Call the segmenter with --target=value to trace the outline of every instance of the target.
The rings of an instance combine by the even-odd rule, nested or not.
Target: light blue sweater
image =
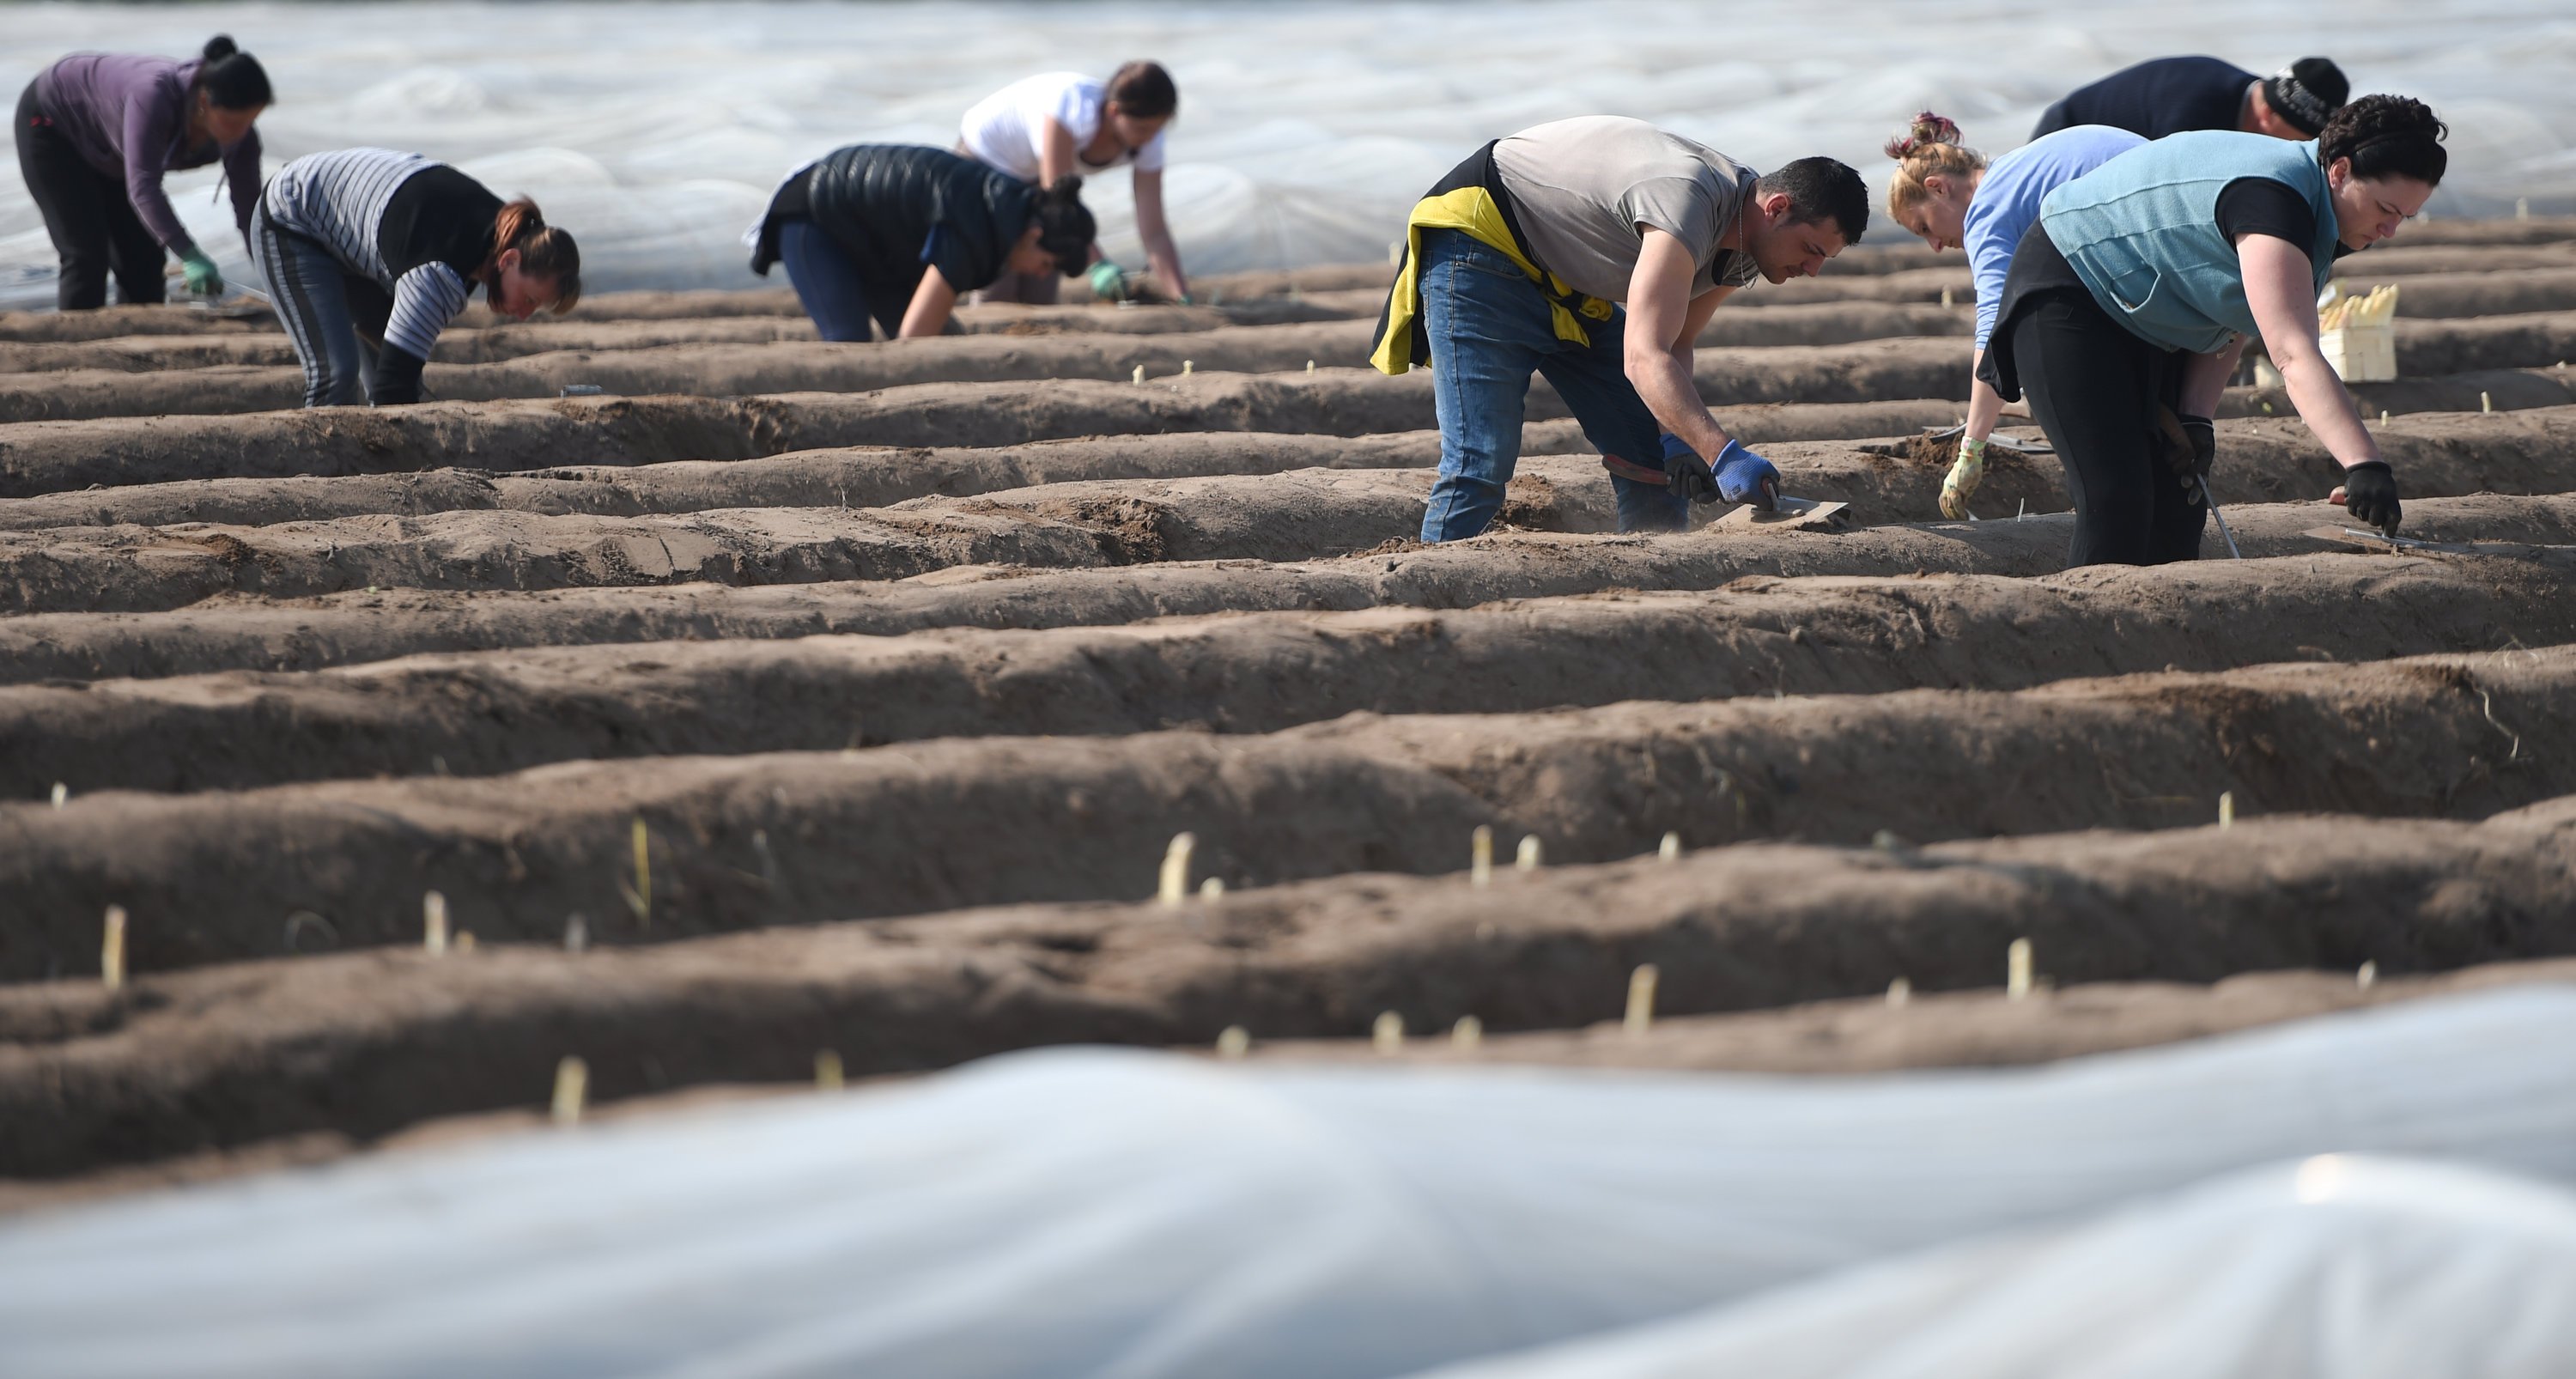
[[[2039,217],[2041,202],[2049,191],[2148,141],[2136,134],[2109,126],[2083,125],[2052,132],[1994,160],[1979,184],[1964,220],[1962,240],[1972,268],[1976,303],[1975,347],[1983,351],[1994,328],[2002,292],[2015,250],[2031,224]]]
[[[2242,177],[2275,180],[2304,198],[2315,218],[2315,234],[2307,249],[2314,272],[2310,292],[2321,290],[2333,273],[2337,223],[2326,174],[2318,163],[2318,146],[2233,131],[2195,131],[2167,136],[2052,191],[2043,199],[2041,223],[2098,305],[2137,336],[2163,349],[2211,354],[2235,336],[2257,334],[2236,249],[2217,222],[2217,204],[2228,184]]]

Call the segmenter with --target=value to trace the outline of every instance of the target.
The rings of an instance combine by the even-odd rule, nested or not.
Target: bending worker
[[[1042,189],[942,149],[897,145],[859,145],[842,148],[791,175],[751,233],[753,272],[765,276],[772,263],[784,261],[800,301],[827,341],[867,341],[872,318],[890,339],[935,336],[946,330],[960,295],[989,285],[1005,274],[1081,274],[1097,230],[1079,196],[1081,178],[1069,175]]]
[[[1868,193],[1853,169],[1827,158],[1806,158],[1761,177],[1719,153],[1635,119],[1586,116],[1537,126],[1478,149],[1411,210],[1406,254],[1381,321],[1371,362],[1388,375],[1431,364],[1443,455],[1420,535],[1426,543],[1476,536],[1492,522],[1517,463],[1526,394],[1533,371],[1546,376],[1611,469],[1621,531],[1683,529],[1691,501],[1772,502],[1779,472],[1725,432],[1696,393],[1692,370],[1693,343],[1720,301],[1758,276],[1775,283],[1812,274],[1865,231]]]
[[[2072,92],[2049,107],[2031,131],[2033,139],[2070,127],[2091,124],[2124,129],[2153,141],[2177,132],[2230,130],[2294,141],[2314,140],[2347,98],[2350,83],[2331,59],[2310,56],[2265,79],[2211,56],[2160,58],[2136,64]]]
[[[2010,269],[1982,376],[2007,400],[2025,393],[2065,468],[2077,516],[2071,563],[2155,564],[2196,558],[2207,511],[2205,482],[2216,450],[2211,417],[2247,335],[2260,333],[2301,418],[2343,468],[2351,517],[2394,535],[2402,515],[2394,474],[2320,347],[2316,299],[2341,255],[2389,238],[2430,196],[2446,170],[2445,127],[2421,102],[2381,94],[2345,106],[2315,143],[2290,143],[2233,132],[2173,135],[2122,155],[2048,194]]]
[[[15,143],[20,169],[59,257],[57,305],[63,311],[101,308],[111,271],[124,304],[162,303],[167,296],[164,249],[180,258],[189,291],[214,296],[222,291],[221,273],[174,213],[161,184],[166,172],[203,166],[221,159],[239,228],[246,236],[261,189],[261,145],[253,124],[274,96],[264,68],[220,34],[206,44],[201,59],[186,62],[141,55],[83,53],[66,56],[38,74],[23,94],[16,110]]]
[[[437,338],[481,286],[496,313],[522,321],[538,309],[571,310],[581,292],[579,251],[569,232],[547,225],[534,202],[523,198],[506,203],[469,176],[417,154],[361,147],[298,158],[282,168],[261,196],[252,231],[252,258],[267,282],[272,304],[304,366],[307,407],[358,403],[405,404],[420,401],[422,373]]]
[[[1052,187],[1067,176],[1096,174],[1123,162],[1130,164],[1136,224],[1154,279],[1165,296],[1186,300],[1190,289],[1164,213],[1163,178],[1167,155],[1164,131],[1177,111],[1177,89],[1169,73],[1156,62],[1130,60],[1104,82],[1067,72],[1041,74],[1011,84],[967,110],[957,151],[1036,187]],[[982,300],[1050,304],[1058,300],[1057,275],[1010,273],[981,290]],[[1091,247],[1083,265],[1102,300],[1123,300],[1136,290],[1123,269]]]
[[[1887,144],[1886,152],[1898,162],[1886,192],[1889,217],[1937,251],[1963,245],[1971,262],[1976,300],[1972,375],[1989,345],[2012,256],[2051,190],[2148,141],[2133,133],[2104,126],[2082,125],[2043,136],[1988,164],[1983,155],[1961,145],[1958,126],[1928,110],[1917,116],[1908,134]],[[1973,377],[1970,402],[1957,457],[1939,496],[1941,514],[1954,521],[1968,517],[1967,501],[1982,480],[1989,441],[2002,413],[2003,401],[1983,379]]]

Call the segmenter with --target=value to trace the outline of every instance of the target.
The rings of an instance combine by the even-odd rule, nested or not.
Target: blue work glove
[[[1749,503],[1766,510],[1775,508],[1780,475],[1773,463],[1734,440],[1730,440],[1712,467],[1719,494],[1728,502]]]
[[[1127,295],[1126,274],[1116,263],[1104,259],[1092,266],[1088,274],[1088,281],[1099,300],[1114,302],[1125,300]]]
[[[187,291],[200,296],[219,296],[223,290],[223,280],[217,265],[200,250],[192,249],[181,258]]]
[[[1739,503],[1750,502],[1768,511],[1775,506],[1780,472],[1766,459],[1731,438],[1714,467],[1705,462],[1678,437],[1667,433],[1662,438],[1667,483],[1675,493],[1702,504],[1720,500]]]

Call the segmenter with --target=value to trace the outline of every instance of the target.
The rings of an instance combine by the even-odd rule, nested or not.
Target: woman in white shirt
[[[1167,296],[1186,298],[1189,288],[1165,218],[1162,189],[1166,155],[1163,131],[1177,110],[1177,90],[1169,73],[1157,63],[1131,60],[1104,82],[1065,72],[1041,74],[1013,83],[973,106],[964,117],[959,152],[1027,182],[1048,187],[1067,174],[1088,176],[1123,162],[1132,164],[1133,194],[1137,225],[1156,284]],[[983,300],[1044,304],[1058,300],[1055,275],[1007,275],[983,291]],[[1094,288],[1105,299],[1127,296],[1127,276],[1114,264],[1102,258],[1090,272]]]

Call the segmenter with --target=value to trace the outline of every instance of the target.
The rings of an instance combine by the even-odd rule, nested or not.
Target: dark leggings
[[[2065,470],[2077,517],[2069,564],[2160,564],[2197,558],[2207,510],[2161,457],[2159,404],[2169,405],[2178,387],[2183,356],[2157,349],[2110,318],[2086,293],[2057,290],[2034,297],[2013,314],[2011,350],[2023,391]]]
[[[165,252],[131,204],[121,177],[98,174],[43,112],[32,82],[16,107],[14,134],[19,166],[59,258],[57,301],[61,311],[95,309],[105,305],[108,277],[113,272],[123,304],[160,303],[166,301]]]

